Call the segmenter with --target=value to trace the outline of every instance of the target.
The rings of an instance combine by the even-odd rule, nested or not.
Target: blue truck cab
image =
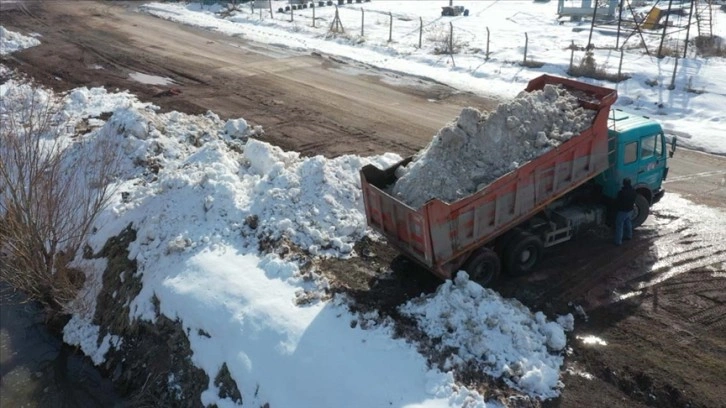
[[[633,226],[640,226],[648,216],[650,206],[660,200],[665,192],[661,185],[668,175],[667,159],[672,156],[676,146],[676,139],[673,138],[670,153],[667,148],[665,135],[659,123],[647,117],[633,114],[617,109],[612,109],[608,120],[609,168],[597,177],[596,181],[602,188],[602,194],[609,199],[614,200],[621,187],[623,178],[630,178],[634,187],[638,193],[633,214]]]

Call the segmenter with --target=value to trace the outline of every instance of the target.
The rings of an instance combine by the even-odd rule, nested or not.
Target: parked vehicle
[[[464,8],[463,6],[443,6],[442,9],[441,16],[457,16],[461,15],[468,16],[469,14],[469,10]]]
[[[640,226],[649,215],[650,206],[660,200],[664,193],[662,183],[668,174],[666,140],[661,126],[649,118],[611,109],[618,96],[615,90],[548,75],[544,75],[529,82],[526,91],[542,90],[546,84],[559,84],[578,97],[581,107],[597,111],[590,127],[559,146],[509,172],[475,193],[450,203],[433,198],[419,208],[412,208],[386,191],[396,182],[396,169],[409,163],[410,157],[385,170],[369,165],[362,168],[360,175],[368,225],[383,235],[390,244],[443,279],[448,279],[459,270],[465,270],[473,280],[485,285],[496,279],[502,269],[513,275],[529,273],[541,258],[543,249],[569,240],[585,227],[607,222],[609,210],[624,178],[630,178],[638,194],[633,213],[633,226]],[[675,138],[669,155],[675,151]]]

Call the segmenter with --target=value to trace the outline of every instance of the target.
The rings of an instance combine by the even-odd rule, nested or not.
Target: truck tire
[[[488,248],[483,248],[476,251],[472,254],[464,265],[462,269],[468,273],[471,280],[476,282],[485,287],[489,285],[497,279],[501,270],[501,264],[499,258],[495,252]]]
[[[648,201],[642,194],[637,194],[631,220],[632,226],[634,228],[636,228],[643,224],[649,215],[649,208],[650,206]]]
[[[532,271],[541,258],[543,252],[544,246],[540,238],[532,234],[526,232],[522,232],[509,243],[503,254],[504,258],[505,266],[509,274],[513,276],[521,276],[527,274]]]

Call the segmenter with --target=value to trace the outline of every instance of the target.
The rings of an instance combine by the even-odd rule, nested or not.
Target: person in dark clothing
[[[616,209],[617,211],[615,223],[615,245],[621,245],[623,239],[628,240],[632,239],[632,227],[631,216],[635,202],[637,193],[632,187],[630,178],[624,178],[622,182],[622,187],[617,196],[616,203]]]

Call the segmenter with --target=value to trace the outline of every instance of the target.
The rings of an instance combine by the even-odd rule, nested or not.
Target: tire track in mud
[[[726,306],[722,303],[701,311],[695,314],[688,320],[693,323],[697,323],[707,327],[726,328]]]
[[[690,323],[702,325],[706,328],[721,329],[726,327],[726,278],[716,275],[717,268],[700,267],[690,269],[691,275],[673,275],[675,279],[659,281],[644,289],[643,295],[652,299],[657,304],[659,298],[670,298],[677,299],[679,303],[687,304],[688,306],[679,316]],[[726,255],[720,258],[726,259]]]
[[[599,251],[577,266],[578,273],[571,273],[557,279],[542,293],[534,298],[536,302],[582,302],[586,305],[593,306],[614,301],[640,294],[649,287],[663,283],[681,274],[720,263],[726,263],[726,248],[722,247],[709,236],[701,232],[688,220],[653,212],[655,225],[635,232],[635,239],[621,247],[601,246]],[[605,293],[609,289],[611,293]]]
[[[627,397],[614,406],[630,406],[639,402],[647,405],[668,408],[697,407],[722,407],[716,386],[726,379],[723,363],[726,354],[726,340],[723,336],[724,304],[726,289],[726,279],[717,276],[712,268],[697,268],[686,274],[681,274],[648,288],[638,297],[606,307],[598,307],[589,313],[590,321],[582,323],[579,330],[595,333],[609,342],[607,347],[595,348],[574,344],[574,363],[584,366],[599,379],[615,387]]]

